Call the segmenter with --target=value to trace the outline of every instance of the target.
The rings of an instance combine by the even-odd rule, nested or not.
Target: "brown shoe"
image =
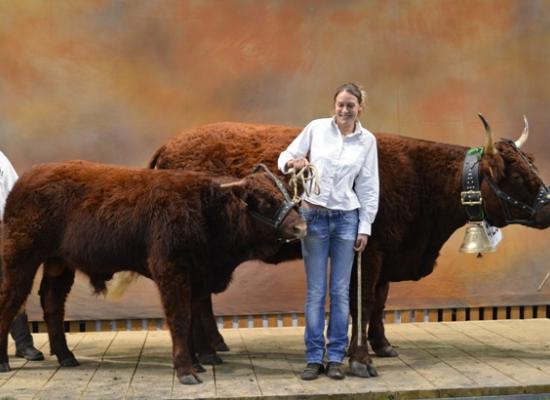
[[[315,363],[308,363],[307,365],[300,375],[302,380],[313,380],[318,378],[320,374],[324,372],[324,368],[323,364]]]
[[[343,364],[338,362],[329,362],[327,366],[326,373],[329,378],[337,380],[341,380],[345,378],[345,374],[343,368]]]

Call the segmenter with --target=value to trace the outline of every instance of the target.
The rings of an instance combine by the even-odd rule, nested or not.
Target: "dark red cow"
[[[350,350],[353,374],[366,377],[374,376],[376,372],[367,351],[365,326],[368,322],[368,340],[378,356],[397,356],[385,335],[383,321],[383,314],[390,282],[419,279],[431,273],[440,250],[453,232],[467,222],[465,210],[461,204],[462,170],[467,148],[388,134],[376,134],[378,146],[381,190],[379,211],[373,227],[373,233],[362,261],[362,318],[363,344],[357,348],[355,339],[357,332],[356,298],[352,300],[353,335]],[[299,133],[300,128],[280,126],[237,123],[216,123],[184,131],[170,140],[155,153],[150,164],[150,168],[167,169],[189,169],[205,171],[213,175],[244,175],[256,162],[262,162],[274,169],[278,156]],[[480,162],[479,175],[484,211],[487,219],[495,226],[502,227],[510,223],[519,223],[540,229],[550,226],[550,209],[548,189],[537,175],[532,157],[523,153],[520,148],[528,137],[527,122],[525,129],[517,142],[504,140],[494,143],[487,124],[485,152]],[[193,335],[199,339],[209,337],[209,341],[197,343],[197,348],[208,361],[219,362],[211,347],[220,344],[221,336],[217,331],[210,305],[206,300],[202,305],[202,315],[192,317],[202,322],[196,325],[207,331]],[[277,262],[300,257],[300,247],[294,244],[282,248],[270,261]],[[352,280],[351,296],[355,296],[357,282]]]
[[[86,274],[97,292],[105,290],[105,283],[116,271],[129,270],[151,278],[158,286],[172,339],[174,364],[180,382],[188,384],[200,382],[193,367],[195,352],[188,347],[192,303],[198,298],[210,295],[211,287],[227,286],[233,270],[244,261],[252,259],[265,259],[276,253],[282,240],[301,238],[305,233],[305,224],[292,203],[287,201],[269,173],[255,173],[228,185],[218,185],[204,174],[184,171],[133,169],[80,162],[39,165],[23,175],[8,196],[3,227],[3,246],[4,274],[0,295],[0,372],[8,371],[7,338],[11,321],[31,290],[34,276],[40,264],[44,262],[44,273],[40,288],[40,297],[52,350],[62,367],[77,366],[78,362],[68,348],[63,328],[64,304],[73,282],[76,268]],[[260,218],[278,219],[281,223],[270,225]],[[287,215],[277,213],[282,204],[286,205]]]

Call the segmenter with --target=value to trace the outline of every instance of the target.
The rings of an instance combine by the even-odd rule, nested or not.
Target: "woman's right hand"
[[[286,163],[287,170],[291,168],[293,168],[298,171],[305,167],[305,166],[309,165],[309,161],[305,158],[300,158],[296,159],[290,160]]]

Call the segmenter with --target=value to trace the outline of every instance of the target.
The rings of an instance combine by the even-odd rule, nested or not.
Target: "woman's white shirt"
[[[335,210],[348,210],[359,209],[359,224],[358,233],[371,235],[371,227],[378,209],[379,189],[378,164],[376,138],[357,121],[354,132],[343,137],[333,118],[324,118],[311,121],[278,158],[278,167],[282,172],[286,172],[286,163],[291,160],[299,158],[306,158],[317,168],[320,194],[303,195],[303,199],[311,203]]]
[[[6,202],[8,195],[18,178],[18,176],[14,168],[10,162],[4,154],[0,150],[0,219],[3,219],[3,215]]]

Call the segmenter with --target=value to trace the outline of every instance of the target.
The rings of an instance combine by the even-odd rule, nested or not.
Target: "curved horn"
[[[520,148],[524,145],[527,140],[529,133],[529,128],[528,121],[525,115],[523,116],[524,122],[524,129],[520,137],[515,142],[516,148]]]
[[[245,182],[244,178],[240,180],[231,182],[223,184],[220,185],[221,188],[228,188],[235,187],[244,186]]]
[[[484,147],[485,153],[493,154],[497,154],[497,150],[494,146],[494,142],[492,136],[491,129],[488,123],[485,119],[481,113],[477,114],[482,121],[485,129],[486,138],[486,142]]]

